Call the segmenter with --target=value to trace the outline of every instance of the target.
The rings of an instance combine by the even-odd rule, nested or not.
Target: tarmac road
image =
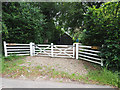
[[[2,88],[113,88],[111,86],[107,86],[97,85],[83,84],[68,83],[57,82],[49,81],[43,81],[45,80],[41,81],[37,81],[25,80],[11,79],[2,78]]]

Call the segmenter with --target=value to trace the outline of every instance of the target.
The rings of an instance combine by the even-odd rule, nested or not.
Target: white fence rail
[[[84,46],[80,44],[78,46],[78,58],[82,60],[84,60],[95,63],[100,64],[102,67],[103,65],[103,60],[98,54],[100,53],[99,48],[100,47],[92,46]]]
[[[20,44],[10,43],[6,43],[4,40],[4,52],[6,57],[14,54],[21,56],[19,55],[30,55],[30,44]]]
[[[19,56],[22,55],[38,56],[44,56],[57,57],[72,58],[84,60],[95,63],[100,64],[102,67],[103,65],[103,59],[100,58],[98,54],[100,53],[100,50],[99,52],[98,47],[92,46],[88,46],[82,45],[79,43],[75,43],[72,45],[54,45],[52,42],[51,45],[47,44],[35,44],[31,42],[32,43],[26,44],[22,44],[10,43],[6,43],[4,40],[4,52],[6,57],[12,55],[10,54],[15,54]]]

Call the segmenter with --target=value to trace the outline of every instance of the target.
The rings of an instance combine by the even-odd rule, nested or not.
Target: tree
[[[45,21],[44,16],[41,12],[39,8],[34,6],[32,3],[22,2],[9,2],[5,3],[7,2],[3,3],[2,8],[3,12],[2,12],[3,28],[4,26],[3,33],[3,40],[7,41],[8,42],[25,43],[33,42],[38,43],[43,43],[44,39],[43,34],[44,34],[43,25],[45,25]]]
[[[88,10],[87,15],[86,13],[85,24],[85,29],[83,33],[82,32],[82,36],[81,40],[83,44],[88,45],[95,45],[103,47],[101,49],[101,56],[106,60],[105,63],[108,68],[116,69],[120,68],[119,64],[120,62],[120,58],[119,54],[120,48],[120,24],[119,26],[120,20],[120,2],[110,2],[103,4],[100,8],[92,7],[94,8],[89,7]]]

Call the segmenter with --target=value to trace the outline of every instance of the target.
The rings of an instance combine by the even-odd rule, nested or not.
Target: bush
[[[95,45],[103,47],[101,48],[101,52],[100,56],[104,58],[105,60],[105,67],[106,65],[108,69],[120,70],[120,57],[119,53],[120,49],[120,24],[119,26],[120,22],[120,2],[110,2],[103,4],[100,8],[96,9],[95,7],[91,8],[88,8],[88,13],[86,14],[85,25],[86,30],[84,30],[84,33],[83,31],[81,41],[83,44],[90,45]]]
[[[24,2],[5,2],[3,3],[2,4],[2,20],[3,20],[2,24],[3,30],[2,34],[3,34],[2,40],[5,40],[6,42],[21,43],[31,43],[29,42],[42,43],[44,38],[44,36],[43,38],[44,34],[43,26],[45,23],[45,17],[41,12],[40,8],[34,5],[34,3]]]

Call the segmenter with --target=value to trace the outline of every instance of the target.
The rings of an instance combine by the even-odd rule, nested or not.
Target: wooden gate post
[[[101,66],[103,66],[103,58],[101,58]]]
[[[32,43],[32,48],[33,56],[35,56],[35,43]]]
[[[73,43],[73,58],[75,58],[75,54],[76,52],[75,47],[75,43]]]
[[[53,57],[53,43],[51,43],[51,57]]]
[[[30,42],[30,56],[33,56],[33,44],[34,43]]]
[[[5,57],[9,56],[7,55],[7,51],[6,42],[4,40],[4,49]]]
[[[78,54],[79,52],[78,51],[79,47],[78,49],[79,45],[79,43],[75,43],[76,51],[76,59],[78,59]]]

